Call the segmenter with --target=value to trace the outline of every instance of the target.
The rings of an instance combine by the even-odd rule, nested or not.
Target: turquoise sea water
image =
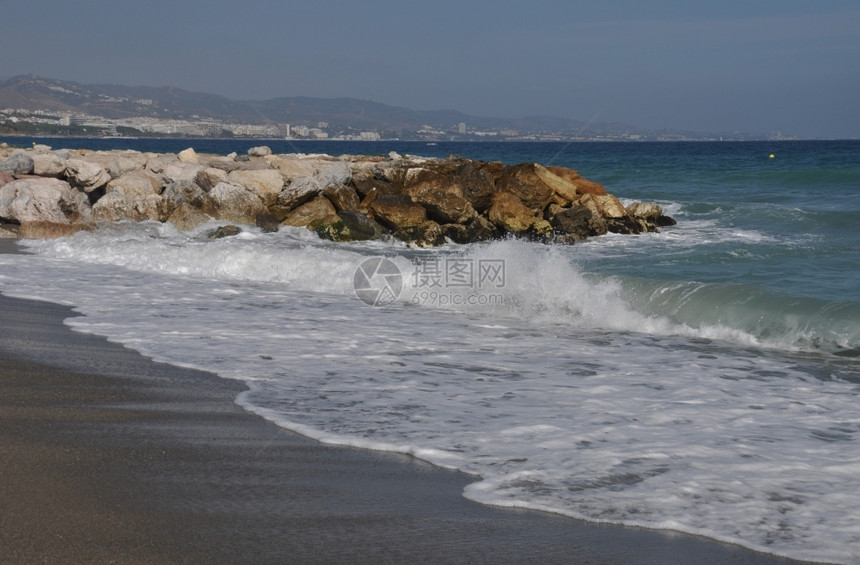
[[[0,256],[0,291],[72,304],[86,315],[69,321],[78,330],[100,333],[161,360],[198,367],[248,382],[250,390],[237,400],[248,409],[322,441],[404,452],[481,477],[463,493],[483,503],[538,508],[587,519],[692,532],[783,555],[844,563],[860,563],[860,411],[860,142],[821,141],[718,143],[378,143],[197,140],[37,140],[55,147],[124,148],[164,152],[185,149],[225,154],[265,143],[278,153],[461,155],[468,158],[569,166],[624,200],[658,202],[679,224],[656,234],[603,236],[569,247],[511,240],[417,251],[392,242],[337,245],[299,229],[264,235],[251,226],[238,238],[214,241],[154,224],[121,227],[49,242],[27,242],[32,255]],[[403,276],[399,299],[386,307],[367,306],[354,293],[355,273],[366,259],[389,258]],[[422,284],[449,265],[502,268],[504,278],[438,279],[436,288]]]

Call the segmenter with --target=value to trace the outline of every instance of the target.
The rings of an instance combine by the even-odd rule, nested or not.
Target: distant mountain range
[[[446,130],[465,122],[470,129],[507,130],[575,135],[587,129],[589,134],[650,133],[633,126],[615,123],[588,124],[582,120],[543,116],[512,119],[472,116],[454,110],[420,111],[354,98],[283,97],[259,101],[241,101],[206,93],[194,92],[172,87],[123,86],[119,85],[88,85],[31,75],[20,75],[3,80],[0,84],[0,108],[14,108],[99,116],[112,119],[139,117],[188,120],[205,118],[251,124],[283,123],[312,126],[326,121],[332,129],[368,130],[394,132],[401,131],[416,131],[425,126]]]

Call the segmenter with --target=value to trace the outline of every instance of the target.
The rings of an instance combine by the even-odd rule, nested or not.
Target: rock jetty
[[[625,207],[599,183],[585,179],[572,169],[528,163],[516,165],[475,161],[455,156],[441,159],[391,154],[384,156],[273,154],[267,146],[255,147],[243,155],[198,154],[191,147],[174,155],[126,151],[53,150],[44,144],[25,149],[0,148],[0,237],[43,238],[61,237],[109,223],[124,221],[167,221],[183,231],[214,220],[232,225],[255,224],[264,231],[277,231],[282,225],[312,229],[321,237],[337,241],[365,240],[392,237],[417,246],[432,246],[448,242],[471,243],[513,235],[550,242],[569,243],[608,233],[637,234],[676,224],[655,204],[636,202]],[[238,229],[218,230],[218,238],[237,233]]]

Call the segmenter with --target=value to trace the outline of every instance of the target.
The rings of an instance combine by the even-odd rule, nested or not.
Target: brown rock
[[[494,224],[488,219],[483,216],[477,216],[465,224],[467,239],[463,243],[473,243],[493,239],[500,234]]]
[[[576,171],[572,169],[561,167],[551,166],[546,168],[554,174],[564,179],[574,185],[580,194],[603,195],[607,193],[604,187],[600,184],[584,178]]]
[[[407,195],[383,195],[378,196],[370,202],[369,207],[377,221],[389,228],[396,229],[408,226],[417,226],[427,221],[427,212],[424,206],[416,203]]]
[[[384,227],[361,212],[353,211],[340,211],[336,217],[315,222],[307,227],[313,230],[322,238],[337,241],[353,241],[376,240],[386,233]]]
[[[437,222],[431,221],[426,221],[420,224],[402,227],[392,232],[393,237],[400,240],[419,247],[427,247],[436,246],[445,243],[445,237],[443,229]]]
[[[309,202],[302,205],[291,212],[282,223],[285,225],[299,227],[307,227],[310,223],[330,220],[334,220],[337,215],[337,211],[328,199],[323,196],[318,196]]]
[[[500,192],[494,196],[493,201],[488,213],[489,220],[500,229],[507,232],[518,233],[526,232],[535,222],[538,219],[532,211],[516,196],[509,192]]]
[[[452,223],[465,223],[477,215],[476,211],[469,201],[464,197],[463,188],[454,178],[442,175],[436,172],[424,169],[413,175],[407,175],[408,180],[403,193],[408,194],[413,201],[424,206],[429,218],[443,224]]]
[[[533,163],[524,164],[507,167],[502,175],[496,182],[496,186],[499,191],[510,193],[516,197],[535,214],[541,213],[553,200],[555,190],[541,179],[539,173],[541,166]]]
[[[401,189],[386,180],[374,177],[371,172],[367,172],[362,176],[353,176],[351,183],[359,195],[366,196],[372,192],[379,194],[399,194]]]
[[[604,218],[622,218],[627,216],[627,212],[622,204],[614,195],[606,194],[602,195],[591,195],[601,214]]]
[[[490,172],[481,168],[471,161],[467,161],[459,166],[453,173],[456,182],[462,187],[463,195],[472,205],[478,212],[486,212],[492,203],[492,198],[496,191],[494,178]]]
[[[358,195],[354,189],[346,185],[340,184],[334,184],[325,188],[322,193],[325,197],[329,199],[338,211],[349,210],[358,210],[360,206],[360,200]]]
[[[280,220],[269,212],[258,215],[255,221],[255,225],[260,228],[263,233],[274,233],[279,231]]]
[[[198,208],[186,202],[182,202],[176,207],[169,216],[166,221],[172,224],[178,229],[182,231],[189,231],[194,229],[212,219]]]
[[[579,240],[583,240],[592,235],[595,235],[591,225],[593,214],[587,207],[578,205],[571,208],[564,209],[554,214],[550,220],[551,225],[557,233],[563,234],[571,237],[572,241]]]

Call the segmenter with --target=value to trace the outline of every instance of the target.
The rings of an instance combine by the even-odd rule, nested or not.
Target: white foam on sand
[[[88,234],[30,245],[37,255],[0,256],[0,288],[9,295],[71,303],[86,316],[68,320],[75,329],[102,334],[159,360],[200,368],[250,383],[239,403],[282,425],[325,442],[406,453],[481,477],[464,491],[467,497],[487,504],[536,508],[592,520],[690,532],[796,558],[852,563],[860,561],[860,498],[855,496],[860,454],[854,447],[860,427],[857,385],[820,374],[833,368],[822,360],[754,347],[729,333],[713,336],[665,317],[641,313],[626,303],[623,283],[585,273],[560,250],[510,241],[472,248],[424,252],[384,243],[335,246],[299,230],[211,241],[152,225],[112,234]],[[478,304],[414,304],[413,296],[428,289],[411,283],[410,277],[438,254],[456,261],[505,260],[504,286],[442,287],[450,296],[501,295],[501,302]],[[403,273],[402,299],[389,307],[372,307],[357,299],[352,288],[355,269],[365,258],[391,256]]]

